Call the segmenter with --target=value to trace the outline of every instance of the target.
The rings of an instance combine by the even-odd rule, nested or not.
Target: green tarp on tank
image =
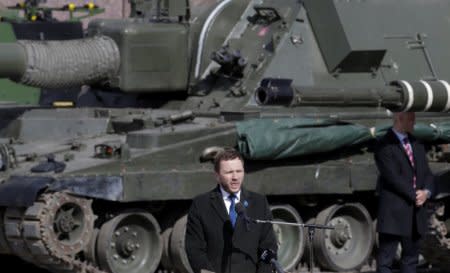
[[[238,148],[245,158],[252,159],[279,159],[297,156],[327,152],[346,147],[361,144],[384,134],[391,124],[387,124],[373,129],[362,125],[340,122],[332,120],[292,118],[284,118],[280,119],[257,119],[236,123],[238,134]],[[435,141],[450,142],[450,122],[429,125],[423,124],[416,124],[414,135],[425,142]]]
[[[414,128],[414,136],[421,140],[425,142],[435,142],[450,143],[450,122],[442,122],[440,123],[435,123],[429,124],[417,123]]]

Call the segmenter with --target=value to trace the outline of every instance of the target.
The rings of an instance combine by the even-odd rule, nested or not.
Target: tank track
[[[91,263],[85,260],[92,260],[89,255],[91,238],[95,232],[93,223],[96,218],[91,207],[92,200],[74,196],[61,192],[42,194],[34,204],[27,208],[8,208],[3,212],[4,230],[4,235],[2,239],[6,241],[9,252],[21,258],[26,261],[51,272],[60,273],[107,273],[99,268],[94,261]],[[427,261],[438,268],[450,268],[450,239],[447,235],[448,231],[444,218],[445,204],[434,204],[429,207],[431,214],[429,221],[429,233],[422,244],[423,253]],[[80,209],[84,222],[82,230],[77,236],[78,240],[68,243],[64,242],[55,231],[55,222],[62,224],[71,224],[63,217],[67,214],[61,213],[61,207],[70,204]],[[362,270],[359,272],[370,272],[375,269],[373,264]],[[306,266],[299,268],[294,272],[308,272]],[[68,208],[69,215],[73,213],[73,208]],[[316,272],[327,272],[315,267]],[[83,252],[83,256],[78,256],[79,252]]]
[[[422,244],[423,254],[425,258],[429,263],[442,269],[448,269],[450,266],[450,239],[447,235],[448,231],[447,227],[445,223],[445,219],[441,220],[445,214],[445,204],[434,204],[430,209],[432,214],[429,220],[429,232]]]
[[[93,224],[95,217],[91,208],[92,201],[86,199],[73,196],[60,192],[42,194],[34,204],[26,209],[12,208],[6,208],[4,216],[5,237],[11,252],[26,261],[51,272],[64,273],[107,273],[94,265],[80,259],[76,256],[79,252],[85,250],[93,233]],[[74,235],[77,239],[68,243],[60,240],[64,234],[55,230],[59,229],[66,230],[81,227],[81,231]],[[71,216],[77,209],[84,221],[80,224]],[[55,228],[56,220],[60,226]],[[66,211],[62,210],[62,206],[66,206]]]

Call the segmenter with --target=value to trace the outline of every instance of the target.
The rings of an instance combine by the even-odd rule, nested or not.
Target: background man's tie
[[[414,169],[415,164],[414,163],[414,159],[411,145],[407,137],[406,136],[403,140],[403,146],[411,164]],[[416,188],[416,176],[414,172],[413,181],[413,187]]]
[[[236,195],[230,193],[229,198],[231,202],[229,210],[229,215],[231,223],[234,229],[236,222],[237,218],[237,214],[235,208],[235,203]]]

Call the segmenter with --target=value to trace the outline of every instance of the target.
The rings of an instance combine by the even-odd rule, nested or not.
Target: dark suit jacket
[[[272,225],[268,224],[260,224],[250,223],[247,230],[245,221],[242,217],[238,217],[234,231],[233,230],[219,187],[213,190],[197,197],[193,200],[188,216],[187,227],[185,241],[186,251],[192,268],[195,273],[200,272],[201,269],[205,269],[219,273],[234,273],[271,272],[270,266],[259,261],[259,257],[261,249],[268,249],[277,250],[277,245],[273,230]],[[240,201],[248,204],[246,211],[248,216],[253,219],[272,219],[272,215],[266,198],[262,195],[242,189]]]
[[[402,145],[392,129],[389,129],[385,136],[379,139],[374,155],[379,172],[378,187],[379,198],[377,232],[408,237],[413,236],[413,229],[420,235],[425,234],[427,229],[427,216],[425,207],[416,207],[415,203],[416,195],[415,191],[421,189],[427,189],[433,194],[434,189],[433,182],[433,176],[429,168],[426,156],[426,152],[424,146],[411,135],[408,136],[413,152],[415,164],[413,168]],[[416,176],[416,190],[413,186],[413,179],[414,173]]]

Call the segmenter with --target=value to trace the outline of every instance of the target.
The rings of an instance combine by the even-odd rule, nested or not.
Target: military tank
[[[449,24],[447,17],[450,5],[447,1],[375,0],[356,1],[272,0],[167,0],[163,1],[131,1],[130,19],[98,19],[90,22],[83,38],[60,41],[34,41],[21,39],[0,45],[0,75],[26,85],[43,88],[83,88],[72,108],[1,106],[0,253],[12,255],[52,272],[71,272],[148,273],[158,271],[191,272],[184,248],[186,214],[193,197],[214,188],[211,161],[217,153],[232,146],[245,155],[246,187],[267,195],[275,220],[297,223],[312,223],[335,226],[334,230],[316,230],[312,241],[307,240],[311,231],[283,225],[273,225],[279,243],[278,260],[287,271],[301,271],[313,264],[323,271],[357,271],[372,263],[376,245],[375,231],[377,171],[373,159],[374,140],[391,124],[392,111],[418,111],[415,135],[425,142],[439,193],[430,204],[430,233],[421,252],[428,264],[445,269],[448,264],[450,241],[447,235],[450,214],[444,209],[449,203],[448,161],[450,91]]]

